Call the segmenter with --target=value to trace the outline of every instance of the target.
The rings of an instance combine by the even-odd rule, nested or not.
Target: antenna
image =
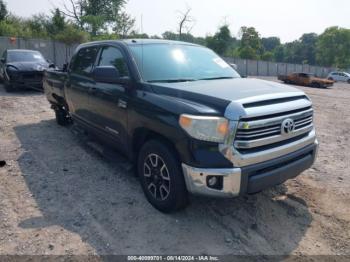
[[[143,14],[141,14],[141,34],[143,34]]]

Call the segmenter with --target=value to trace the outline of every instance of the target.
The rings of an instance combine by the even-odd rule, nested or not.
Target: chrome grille
[[[236,133],[234,145],[237,150],[243,149],[245,152],[250,149],[255,150],[260,147],[269,146],[272,144],[290,140],[292,138],[306,134],[313,130],[313,110],[310,106],[298,109],[271,115],[252,118],[247,117],[239,122]],[[282,134],[282,122],[287,119],[291,119],[294,120],[295,128],[290,134]]]

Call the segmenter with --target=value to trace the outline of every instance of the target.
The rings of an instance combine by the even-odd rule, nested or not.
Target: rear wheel
[[[139,154],[137,163],[139,179],[146,197],[153,206],[160,211],[165,213],[169,213],[186,207],[188,203],[188,194],[180,164],[173,149],[169,146],[156,140],[152,140],[145,143],[142,147]]]
[[[322,87],[320,83],[316,82],[314,83],[312,83],[312,87],[319,88],[321,88]]]
[[[71,120],[67,111],[62,108],[56,108],[55,110],[54,108],[56,119],[56,121],[58,125],[65,126],[69,125],[71,122]]]
[[[348,79],[347,83],[349,83],[350,85],[350,79]]]

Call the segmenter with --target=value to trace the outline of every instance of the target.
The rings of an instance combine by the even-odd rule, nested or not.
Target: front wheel
[[[173,149],[165,143],[160,142],[156,140],[152,140],[145,143],[142,147],[139,154],[137,163],[139,179],[146,197],[153,206],[160,211],[165,213],[169,213],[186,207],[188,203],[188,194],[180,164]]]
[[[15,90],[14,86],[5,80],[4,83],[4,88],[6,92],[11,93],[9,92],[14,92]]]
[[[56,121],[58,125],[65,126],[69,125],[71,122],[71,120],[67,112],[67,111],[62,108],[57,108],[53,111],[55,111]]]

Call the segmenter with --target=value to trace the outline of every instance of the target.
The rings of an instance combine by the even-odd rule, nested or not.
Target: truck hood
[[[297,95],[304,94],[303,92],[290,86],[268,81],[258,79],[236,78],[234,79],[212,80],[188,82],[172,83],[166,83],[152,84],[153,88],[156,93],[163,92],[172,93],[176,96],[180,96],[184,98],[191,93],[207,96],[213,98],[219,99],[226,102],[239,101],[249,98],[263,96],[282,94],[280,95],[294,93]]]
[[[245,105],[257,102],[265,101],[278,100],[287,98],[292,101],[294,96],[302,99],[304,104],[310,104],[310,102],[303,92],[293,87],[269,81],[255,79],[237,78],[235,79],[211,80],[190,82],[170,83],[159,83],[152,84],[152,88],[155,93],[169,98],[169,104],[174,100],[181,101],[181,103],[187,102],[189,105],[194,102],[207,108],[211,108],[230,119],[235,120],[241,117],[251,115],[252,108],[245,108]],[[298,107],[298,105],[290,102],[287,107],[293,108]],[[269,113],[262,107],[259,114]]]

